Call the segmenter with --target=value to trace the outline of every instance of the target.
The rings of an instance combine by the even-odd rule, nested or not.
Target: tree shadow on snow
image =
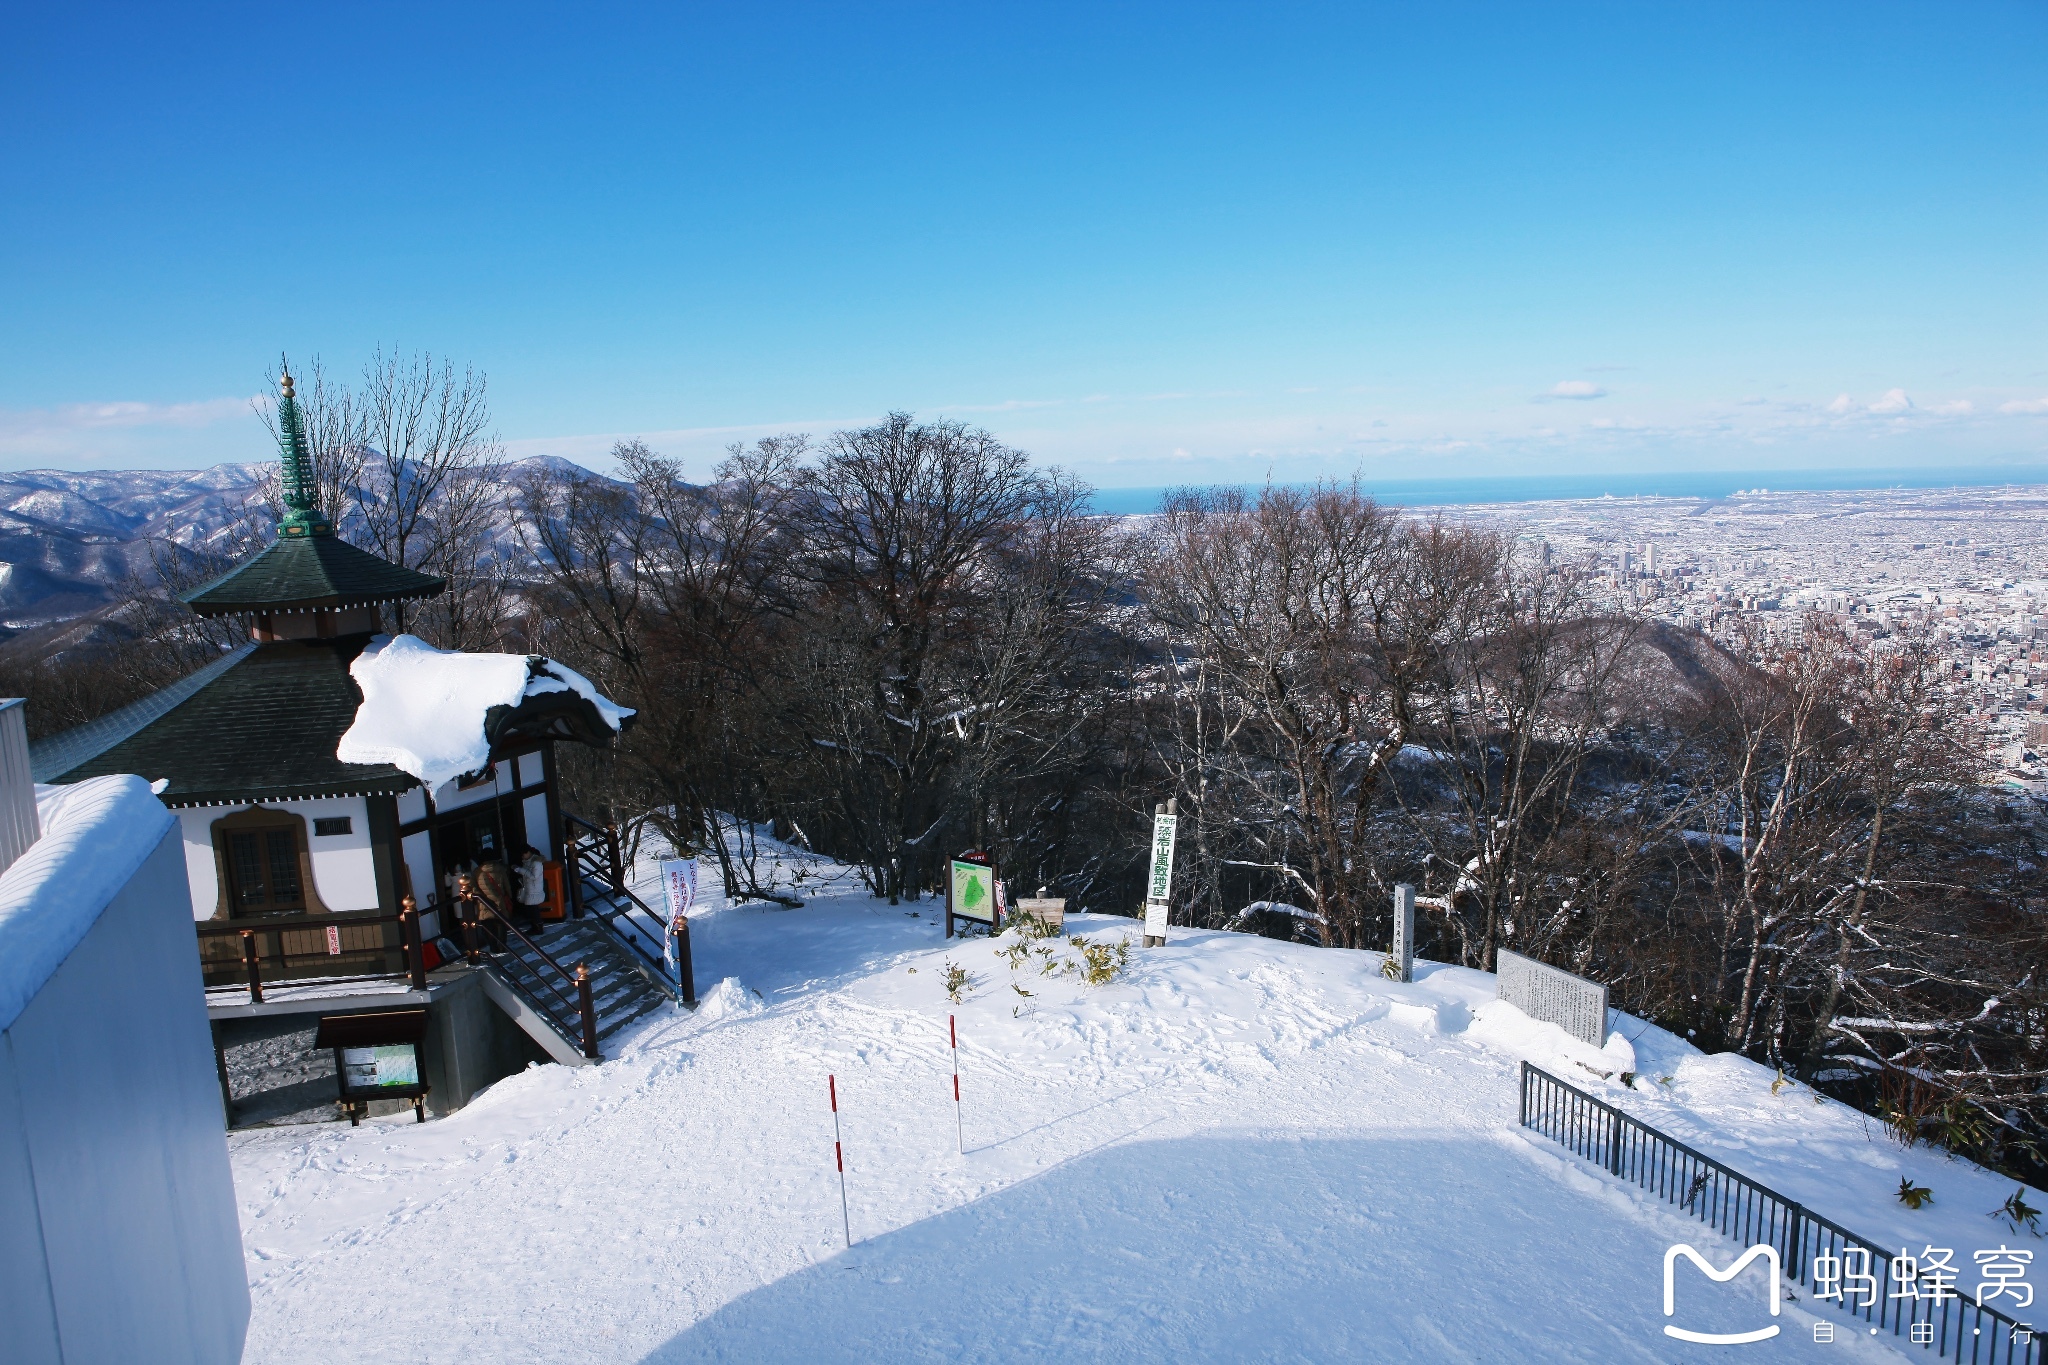
[[[1644,1221],[1590,1188],[1576,1189],[1488,1139],[1300,1139],[1224,1136],[1124,1144],[1086,1156],[970,1204],[880,1236],[730,1302],[645,1357],[648,1365],[703,1361],[1311,1360],[1316,1361],[1717,1361],[1726,1349],[1688,1345],[1662,1335],[1662,1255],[1669,1240],[1690,1240],[1720,1265],[1738,1249],[1679,1219]],[[1712,1332],[1763,1324],[1762,1281],[1749,1271],[1728,1287],[1693,1279],[1681,1291],[1684,1325]],[[1745,1359],[1775,1359],[1812,1348],[1809,1321],[1788,1313],[1779,1339],[1745,1348]]]

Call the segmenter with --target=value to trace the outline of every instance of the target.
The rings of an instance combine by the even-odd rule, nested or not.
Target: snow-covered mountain
[[[271,522],[260,495],[266,478],[275,475],[275,462],[220,464],[197,471],[79,471],[41,470],[0,472],[0,625],[12,631],[68,620],[112,605],[124,580],[151,573],[153,542],[170,541],[193,549],[252,524],[259,534],[267,534]],[[544,465],[589,474],[567,461],[539,455],[504,466],[501,490],[507,492],[523,473]]]
[[[112,603],[123,579],[149,573],[151,540],[174,538],[189,545],[224,532],[247,516],[246,509],[272,464],[222,464],[197,471],[96,471],[79,473],[51,470],[0,472],[0,622],[13,630],[82,615]]]

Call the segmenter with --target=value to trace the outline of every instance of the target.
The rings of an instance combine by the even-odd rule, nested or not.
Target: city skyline
[[[613,439],[640,437],[703,473],[724,444],[790,429],[820,434],[901,409],[964,420],[1107,488],[1348,476],[1389,479],[1656,471],[2039,465],[2048,455],[2041,242],[2048,99],[2036,77],[2048,16],[2036,6],[1930,7],[1730,7],[1688,11],[1624,7],[1293,10],[1252,19],[1218,10],[756,12],[220,11],[213,19],[89,9],[28,15],[4,63],[0,112],[19,133],[1,148],[0,276],[14,324],[0,341],[0,468],[180,468],[267,457],[268,435],[249,409],[280,349],[349,376],[377,349],[428,350],[486,371],[506,452],[602,463]]]

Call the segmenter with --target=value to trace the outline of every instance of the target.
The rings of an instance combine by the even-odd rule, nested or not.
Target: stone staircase
[[[494,1001],[558,1061],[579,1065],[602,1060],[601,1042],[666,1002],[692,1009],[696,1002],[686,921],[672,941],[660,916],[629,889],[624,876],[617,831],[567,815],[564,865],[572,917],[552,924],[537,942],[512,931],[503,947],[491,953],[485,984]],[[580,984],[574,975],[579,966],[587,971],[596,1026],[586,1030]]]
[[[671,993],[655,983],[618,938],[595,918],[554,922],[536,942],[513,935],[505,949],[489,954],[485,988],[505,1011],[556,1060],[578,1066],[603,1059],[587,1055],[580,995],[574,974],[579,966],[587,971],[596,1021],[595,1040],[601,1055],[603,1043],[625,1026],[674,1001]]]

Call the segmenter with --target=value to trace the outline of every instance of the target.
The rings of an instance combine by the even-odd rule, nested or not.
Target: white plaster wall
[[[200,972],[189,924],[180,850],[168,835],[0,1038],[0,1359],[10,1362],[162,1362],[166,1365],[228,1365],[241,1355],[250,1302]]]
[[[331,911],[378,909],[374,859],[369,830],[367,798],[357,796],[309,801],[277,803],[279,807],[303,816],[307,822],[307,837],[314,879],[321,900]],[[319,836],[313,832],[315,818],[349,816],[352,832],[339,836]]]
[[[495,800],[503,783],[502,770],[509,765],[500,763],[501,774],[498,783],[481,783],[467,790],[460,789],[454,779],[444,784],[433,793],[433,805],[436,812],[451,811],[489,800]]]
[[[315,886],[322,903],[331,911],[379,909],[366,797],[355,796],[319,800],[264,803],[264,808],[287,811],[304,817]],[[218,906],[219,896],[212,831],[215,821],[249,807],[216,806],[178,810],[194,916],[201,921],[211,918]],[[351,833],[339,836],[315,835],[313,820],[344,815],[351,820]]]
[[[219,891],[211,829],[211,824],[233,808],[185,808],[175,812],[179,821],[192,910],[195,920],[204,921],[212,918],[219,906]]]

